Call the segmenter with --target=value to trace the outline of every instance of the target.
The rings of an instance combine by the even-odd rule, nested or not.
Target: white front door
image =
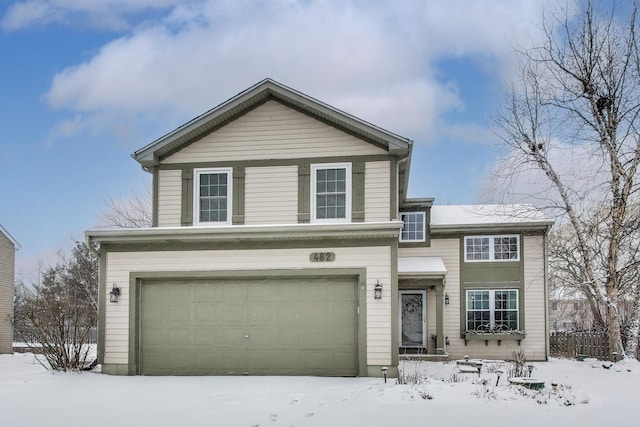
[[[417,347],[426,348],[426,291],[411,291],[405,290],[399,292],[399,301],[400,307],[399,311],[400,321],[400,347]]]

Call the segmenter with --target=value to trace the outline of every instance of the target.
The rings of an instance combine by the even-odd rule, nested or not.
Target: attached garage
[[[137,373],[147,375],[284,375],[355,376],[359,374],[358,334],[358,300],[359,288],[357,276],[330,276],[326,277],[210,278],[145,278],[137,281],[137,330],[132,337],[137,343]]]

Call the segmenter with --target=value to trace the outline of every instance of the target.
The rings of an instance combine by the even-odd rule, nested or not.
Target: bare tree
[[[505,106],[497,121],[500,136],[510,149],[508,165],[512,168],[503,171],[507,176],[526,171],[542,172],[537,176],[549,184],[548,188],[536,194],[539,203],[559,213],[566,244],[571,248],[565,252],[566,272],[576,283],[601,315],[613,351],[623,354],[622,319],[620,308],[624,303],[623,297],[634,298],[633,305],[638,306],[638,283],[627,279],[637,265],[625,254],[636,254],[638,239],[637,214],[631,207],[638,203],[638,166],[640,162],[640,47],[638,41],[638,4],[635,0],[619,3],[585,1],[578,3],[578,14],[562,9],[543,17],[544,40],[540,44],[518,49],[519,63],[518,72]],[[635,354],[640,323],[637,312],[627,331],[626,355]],[[629,283],[633,289],[624,289]]]
[[[90,344],[94,342],[97,320],[97,284],[98,266],[96,254],[83,243],[78,242],[72,252],[71,257],[60,256],[60,260],[56,265],[45,270],[38,283],[34,284],[35,294],[25,296],[15,305],[14,326],[17,336],[34,350],[41,351],[47,362],[44,366],[56,370],[79,370],[85,368],[92,352]]]
[[[99,220],[100,227],[121,228],[138,228],[151,227],[152,223],[152,191],[150,185],[147,184],[137,193],[130,197],[127,197],[115,199],[110,197],[107,201],[107,208],[102,214]]]

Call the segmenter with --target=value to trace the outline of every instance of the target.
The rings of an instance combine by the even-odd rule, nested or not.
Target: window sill
[[[526,335],[524,331],[518,331],[498,333],[484,332],[464,332],[465,347],[468,343],[468,341],[485,341],[485,345],[488,346],[488,341],[497,341],[499,347],[503,340],[517,340],[519,345]]]

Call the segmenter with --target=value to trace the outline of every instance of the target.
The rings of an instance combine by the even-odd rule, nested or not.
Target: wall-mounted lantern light
[[[382,286],[378,280],[374,288],[374,295],[375,299],[381,299],[382,297]]]
[[[444,299],[445,305],[449,305],[450,301],[450,298],[448,293],[445,293]]]
[[[115,303],[117,303],[121,292],[120,288],[114,283],[111,291],[110,292],[110,302]]]

